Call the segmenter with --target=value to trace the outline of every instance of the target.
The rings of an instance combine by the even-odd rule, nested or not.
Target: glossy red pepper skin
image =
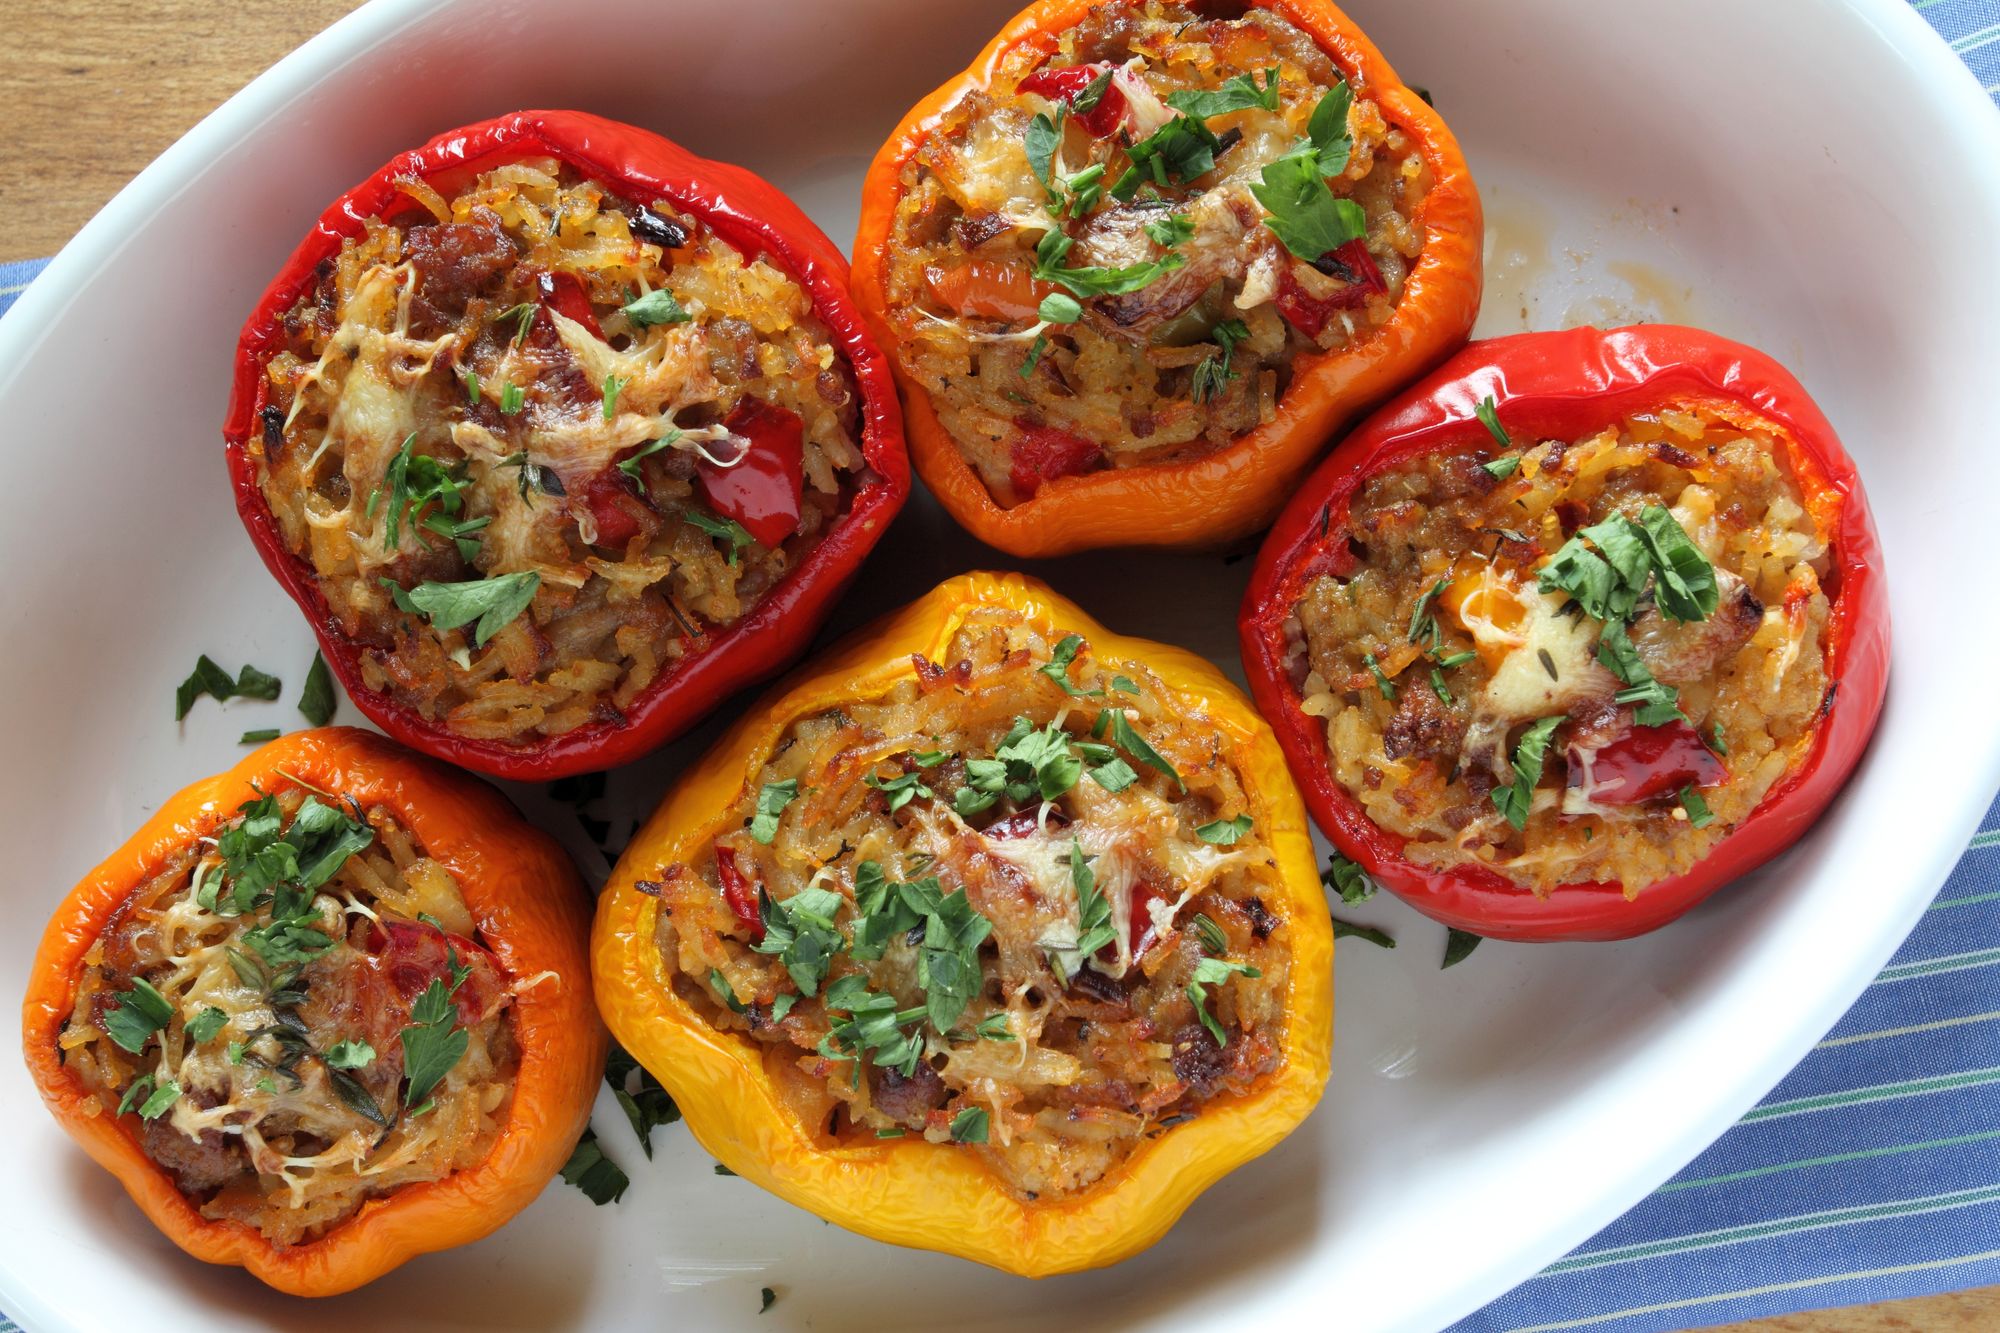
[[[1889,663],[1889,614],[1878,539],[1856,471],[1832,427],[1795,378],[1760,352],[1702,331],[1670,325],[1603,331],[1587,329],[1521,335],[1473,343],[1363,424],[1314,472],[1281,516],[1261,550],[1238,622],[1250,691],[1279,738],[1316,822],[1341,851],[1421,911],[1456,928],[1487,936],[1530,941],[1619,939],[1656,929],[1793,844],[1822,812],[1861,757],[1883,704]],[[1808,508],[1830,537],[1829,616],[1824,637],[1827,676],[1835,687],[1808,750],[1747,817],[1690,870],[1655,882],[1629,899],[1619,883],[1562,886],[1541,897],[1484,868],[1422,868],[1403,858],[1404,840],[1377,827],[1332,776],[1324,722],[1306,715],[1287,669],[1285,621],[1313,573],[1352,567],[1352,556],[1328,548],[1328,533],[1340,538],[1351,501],[1366,478],[1412,458],[1443,450],[1493,450],[1475,410],[1490,394],[1502,423],[1520,439],[1576,439],[1626,415],[1676,403],[1699,404],[1766,424],[1780,435]]]
[[[700,457],[696,476],[711,509],[722,517],[736,521],[765,547],[776,547],[799,529],[803,483],[803,421],[793,412],[748,395],[724,422],[726,430],[746,441],[742,458],[725,467]]]
[[[703,159],[650,132],[574,111],[525,111],[443,133],[424,146],[399,155],[330,205],[257,303],[238,341],[232,398],[223,432],[238,512],[266,566],[308,616],[329,664],[358,708],[385,731],[418,750],[470,769],[515,780],[545,780],[628,763],[682,733],[726,697],[782,668],[799,656],[908,495],[909,470],[900,408],[887,364],[852,304],[845,257],[793,202],[745,168]],[[395,179],[452,176],[526,157],[556,157],[638,206],[666,199],[748,255],[763,254],[801,283],[852,373],[861,410],[861,450],[870,467],[825,535],[741,621],[703,636],[702,644],[634,700],[621,717],[597,721],[526,746],[458,736],[363,682],[360,647],[343,635],[308,562],[290,552],[262,495],[246,448],[268,398],[262,367],[285,344],[283,317],[314,284],[316,267],[374,219],[414,212]]]
[[[1018,92],[1040,95],[1050,100],[1072,104],[1095,80],[1112,68],[1109,64],[1098,63],[1064,67],[1045,67],[1029,75],[1015,87]],[[1124,120],[1129,103],[1114,81],[1106,86],[1098,103],[1089,112],[1072,114],[1077,123],[1092,137],[1103,138],[1115,133]]]
[[[1710,786],[1725,776],[1727,769],[1702,740],[1695,728],[1684,719],[1657,726],[1631,726],[1624,734],[1592,752],[1590,773],[1593,781],[1590,799],[1598,805],[1634,805],[1674,795],[1687,786]]]
[[[1098,469],[1104,462],[1103,450],[1094,442],[1080,438],[1055,428],[1016,421],[1017,435],[1011,446],[1009,482],[1019,498],[1031,497],[1046,483],[1057,478],[1084,474]]]

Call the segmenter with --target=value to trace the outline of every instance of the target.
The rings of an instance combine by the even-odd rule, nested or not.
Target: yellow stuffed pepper
[[[1110,1264],[1155,1242],[1205,1187],[1289,1134],[1317,1103],[1329,1070],[1332,932],[1299,798],[1270,730],[1213,666],[1181,650],[1111,634],[1039,582],[1016,575],[968,574],[858,634],[754,708],[672,791],[623,857],[600,901],[592,948],[598,1002],[614,1034],[672,1092],[696,1138],[730,1170],[831,1221],[881,1240],[950,1252],[1031,1277]]]

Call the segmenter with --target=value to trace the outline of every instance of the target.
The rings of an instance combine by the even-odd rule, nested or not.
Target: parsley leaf
[[[991,922],[971,906],[963,887],[938,900],[927,914],[918,978],[926,993],[926,1010],[931,1026],[940,1033],[948,1032],[982,984],[979,950],[992,931]]]
[[[1099,266],[1065,267],[1062,262],[1075,242],[1061,231],[1053,229],[1045,233],[1036,250],[1035,278],[1061,286],[1077,297],[1087,299],[1098,296],[1126,294],[1138,290],[1185,263],[1184,255],[1169,253],[1155,260],[1115,268]]]
[[[314,659],[306,677],[297,708],[312,726],[324,726],[333,718],[337,706],[329,666],[321,652],[316,651]]]
[[[362,1069],[373,1063],[377,1053],[367,1041],[358,1039],[347,1039],[336,1043],[322,1054],[321,1058],[326,1065],[334,1069],[345,1070]]]
[[[190,1044],[199,1046],[210,1041],[228,1024],[228,1016],[222,1009],[212,1006],[204,1008],[185,1025],[185,1034]]]
[[[950,1136],[953,1142],[967,1144],[977,1144],[989,1141],[990,1113],[983,1107],[969,1107],[958,1112],[950,1123]]]
[[[1250,832],[1252,827],[1252,818],[1245,813],[1229,819],[1220,819],[1198,826],[1195,831],[1198,837],[1205,842],[1215,845],[1233,845]]]
[[[612,375],[605,379],[602,391],[602,418],[607,423],[615,420],[617,399],[629,382],[629,378]]]
[[[1112,922],[1109,900],[1095,887],[1095,878],[1078,842],[1072,841],[1069,859],[1072,883],[1078,902],[1078,934],[1073,964],[1063,969],[1065,976],[1073,975],[1083,961],[1117,938],[1117,930]]]
[[[205,654],[199,656],[193,673],[177,687],[175,721],[183,720],[196,700],[205,694],[222,703],[237,696],[265,700],[276,699],[282,687],[279,679],[247,663],[234,679]]]
[[[1215,153],[1222,148],[1222,141],[1200,120],[1181,113],[1139,142],[1126,145],[1126,154],[1131,164],[1113,185],[1110,193],[1121,202],[1129,202],[1148,179],[1156,186],[1166,186],[1173,179],[1191,181],[1215,168]]]
[[[1219,1046],[1226,1046],[1228,1042],[1227,1034],[1207,1008],[1208,988],[1226,982],[1231,976],[1240,975],[1249,978],[1259,978],[1262,972],[1249,964],[1221,958],[1203,957],[1197,962],[1192,977],[1185,987],[1185,992],[1202,1024],[1214,1038]]]
[[[1175,213],[1159,219],[1145,223],[1143,229],[1148,236],[1163,248],[1171,249],[1191,239],[1194,232],[1194,223],[1185,214]]]
[[[587,1126],[561,1170],[562,1179],[581,1190],[596,1206],[619,1201],[630,1185],[629,1176],[603,1152],[593,1128]]]
[[[1070,681],[1068,671],[1084,642],[1080,635],[1070,634],[1063,637],[1053,648],[1051,661],[1036,669],[1058,684],[1068,696],[1076,698],[1102,697],[1104,692],[1100,687],[1088,690],[1081,689]]]
[[[1098,716],[1097,728],[1103,728],[1109,740],[1136,759],[1169,777],[1184,792],[1187,786],[1174,767],[1163,757],[1133,728],[1123,709],[1113,708],[1104,710]]]
[[[997,1011],[986,1016],[976,1025],[975,1034],[980,1040],[1007,1041],[1017,1040],[1012,1031],[1009,1016],[1005,1011]]]
[[[1278,67],[1265,69],[1265,86],[1258,87],[1253,74],[1235,75],[1215,90],[1193,89],[1170,92],[1165,99],[1167,105],[1174,110],[1201,120],[1246,109],[1261,108],[1271,111],[1278,110]]]
[[[694,317],[683,308],[670,290],[661,288],[638,298],[622,307],[622,311],[635,326],[642,328],[654,326],[689,322]]]
[[[1480,464],[1482,469],[1497,480],[1503,480],[1513,474],[1520,466],[1521,456],[1517,454],[1508,454]]]
[[[1718,608],[1719,591],[1713,568],[1669,510],[1655,504],[1642,508],[1638,524],[1656,576],[1655,597],[1662,613],[1678,621],[1704,620]]]
[[[1440,966],[1441,970],[1453,966],[1471,954],[1481,942],[1484,937],[1451,927],[1448,931],[1446,947]]]
[[[167,1027],[174,1013],[173,1007],[157,989],[143,978],[135,978],[131,990],[122,993],[119,1004],[104,1011],[103,1020],[106,1032],[117,1045],[132,1054],[140,1054],[151,1036]]]
[[[753,947],[757,952],[779,957],[798,990],[805,996],[816,996],[836,954],[848,943],[834,924],[836,916],[844,900],[837,892],[808,886],[782,902],[774,901],[764,889],[759,890],[759,911],[765,934]]]
[[[448,990],[442,978],[433,979],[410,1008],[410,1024],[401,1029],[400,1040],[404,1054],[404,1070],[407,1081],[403,1103],[412,1108],[424,1106],[438,1083],[461,1060],[469,1043],[469,1033],[455,1025],[457,1012],[451,996],[456,984]]]
[[[1332,919],[1335,940],[1348,937],[1358,938],[1382,948],[1392,949],[1396,947],[1395,940],[1384,931],[1379,928],[1358,923],[1346,921],[1336,917]]]
[[[644,459],[674,445],[685,433],[676,428],[670,428],[665,435],[644,443],[629,456],[619,461],[616,466],[632,483],[641,496],[648,494],[641,465]],[[732,558],[735,547],[731,551]]]
[[[1031,120],[1024,137],[1027,160],[1036,179],[1050,194],[1051,203],[1059,202],[1051,180],[1053,161],[1061,142],[1061,131],[1055,120],[1045,113],[1037,113]]]
[[[1496,399],[1489,393],[1480,401],[1475,410],[1476,416],[1502,450],[1513,449],[1511,437],[1498,418]],[[1519,461],[1517,455],[1506,470],[1510,474]],[[1507,473],[1495,473],[1496,476],[1503,476]]]
[[[1351,135],[1347,124],[1352,101],[1352,89],[1343,77],[1322,95],[1308,121],[1308,140],[1319,159],[1320,171],[1329,176],[1342,172],[1347,165],[1351,152]]]
[[[1703,828],[1713,821],[1714,815],[1697,789],[1692,785],[1685,785],[1679,792],[1679,801],[1689,818],[1690,823],[1695,829]]]
[[[261,744],[278,738],[283,732],[278,728],[264,728],[244,731],[239,738],[239,743],[244,745]]]
[[[672,1123],[681,1119],[679,1109],[656,1079],[616,1042],[611,1045],[607,1059],[605,1079],[628,1119],[648,1158],[652,1158],[651,1131],[657,1126]]]
[[[934,794],[933,790],[923,783],[921,773],[913,771],[900,773],[886,780],[872,771],[863,776],[864,785],[882,792],[888,799],[888,813],[895,813],[917,797],[931,798]]]
[[[1600,638],[1596,654],[1598,662],[1629,687],[1615,695],[1616,702],[1637,705],[1635,720],[1641,726],[1661,726],[1684,716],[1679,707],[1677,690],[1654,678],[1631,643],[1623,622],[1615,620],[1606,624]]]
[[[1564,714],[1539,719],[1524,732],[1517,746],[1513,760],[1515,780],[1512,784],[1495,788],[1491,794],[1492,801],[1516,830],[1524,829],[1532,803],[1533,789],[1540,779],[1548,746],[1554,731],[1565,719]]]
[[[155,1085],[155,1075],[147,1074],[134,1081],[119,1104],[118,1113],[123,1114],[135,1108],[142,1119],[152,1121],[165,1113],[180,1098],[182,1091],[178,1083],[170,1079],[160,1080]]]
[[[756,812],[749,825],[749,831],[753,839],[768,846],[773,841],[782,812],[799,794],[797,779],[788,779],[784,781],[764,784],[760,789]]]
[[[1320,878],[1324,887],[1338,894],[1342,902],[1350,905],[1362,903],[1373,897],[1377,891],[1377,885],[1358,864],[1337,851],[1330,853],[1327,869],[1321,872]]]
[[[456,629],[476,620],[475,646],[484,646],[492,636],[528,609],[539,586],[540,574],[532,570],[455,583],[425,582],[413,589],[399,590],[398,605],[425,615],[438,630]]]
[[[1259,182],[1251,185],[1249,190],[1266,211],[1263,222],[1295,257],[1311,262],[1346,243],[1365,236],[1367,228],[1365,212],[1351,199],[1334,197],[1323,176],[1321,163],[1316,153],[1295,151],[1271,162],[1263,169]]]

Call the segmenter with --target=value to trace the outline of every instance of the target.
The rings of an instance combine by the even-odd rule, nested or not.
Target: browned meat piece
[[[1109,333],[1144,340],[1162,325],[1188,311],[1217,282],[1242,276],[1253,248],[1245,243],[1245,221],[1233,202],[1211,194],[1197,201],[1188,213],[1196,236],[1177,250],[1187,261],[1134,292],[1096,298],[1086,305],[1095,322]],[[1147,225],[1164,219],[1176,210],[1164,203],[1134,204],[1097,211],[1084,223],[1066,262],[1072,266],[1097,265],[1116,268],[1152,262],[1162,256],[1162,247],[1144,231]]]
[[[1679,622],[1669,619],[1655,607],[1648,607],[1631,625],[1630,638],[1641,660],[1657,679],[1670,684],[1684,684],[1705,678],[1730,658],[1752,636],[1760,623],[1764,608],[1742,579],[1725,569],[1716,568],[1719,596],[1717,611],[1704,621]]]
[[[928,1114],[946,1101],[947,1091],[939,1075],[928,1065],[920,1062],[907,1080],[894,1070],[871,1066],[870,1075],[872,1096],[876,1108],[899,1123],[912,1128],[922,1128]]]
[[[141,1145],[148,1157],[173,1176],[182,1192],[191,1195],[202,1195],[217,1189],[248,1170],[248,1162],[238,1142],[213,1129],[203,1130],[198,1138],[191,1138],[171,1124],[169,1117],[142,1122]]]
[[[1441,760],[1456,753],[1463,733],[1463,724],[1429,688],[1406,688],[1400,691],[1397,710],[1384,732],[1384,752],[1391,759],[1411,758]]]
[[[1230,1072],[1233,1064],[1231,1057],[1201,1023],[1195,1022],[1182,1027],[1173,1033],[1171,1063],[1176,1077],[1187,1085],[1192,1095],[1198,1098],[1206,1098]]]
[[[474,209],[471,221],[412,227],[405,240],[405,252],[421,279],[413,306],[414,325],[439,330],[456,324],[472,297],[479,294],[494,276],[514,263],[517,254],[497,215],[486,209]]]

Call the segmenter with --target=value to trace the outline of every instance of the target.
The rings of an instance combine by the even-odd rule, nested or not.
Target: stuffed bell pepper
[[[1182,651],[1111,634],[1041,584],[1019,576],[963,575],[851,640],[747,716],[674,790],[627,850],[601,900],[592,948],[599,1005],[620,1041],[665,1083],[700,1143],[733,1171],[830,1220],[875,1238],[958,1254],[1020,1274],[1041,1275],[1108,1264],[1153,1243],[1208,1184],[1283,1139],[1313,1108],[1328,1074],[1332,933],[1297,794],[1270,732],[1214,667]]]
[[[1339,424],[1442,359],[1471,329],[1481,288],[1481,208],[1462,155],[1445,125],[1346,17],[1325,0],[1266,0],[1220,6],[1181,0],[1040,0],[1011,22],[968,69],[914,108],[878,154],[865,183],[854,270],[855,297],[893,361],[906,395],[913,452],[924,480],[971,533],[1013,555],[1042,556],[1113,545],[1216,546],[1266,525]]]
[[[564,1163],[586,1122],[607,1048],[587,979],[588,898],[564,855],[491,789],[367,732],[331,729],[295,734],[262,747],[231,771],[184,789],[65,899],[41,940],[24,1009],[24,1047],[32,1077],[61,1126],[118,1179],[149,1219],[186,1252],[207,1262],[242,1266],[271,1286],[298,1295],[328,1295],[360,1286],[416,1255],[465,1243],[493,1231],[535,1198]]]
[[[1243,606],[1240,635],[1252,692],[1283,743],[1317,821],[1344,853],[1429,915],[1475,934],[1530,940],[1621,938],[1660,926],[1793,843],[1825,807],[1858,761],[1884,701],[1889,622],[1878,544],[1859,479],[1832,428],[1795,379],[1763,354],[1696,329],[1655,326],[1522,335],[1474,344],[1353,433],[1306,484],[1265,544]]]
[[[526,112],[451,132],[397,158],[333,205],[283,269],[244,328],[225,435],[239,511],[267,565],[306,612],[351,698],[383,729],[421,750],[497,776],[537,779],[608,767],[640,755],[697,721],[716,700],[783,665],[801,649],[906,495],[907,468],[889,373],[848,301],[844,259],[793,203],[744,170],[699,159],[657,136],[575,112]]]

